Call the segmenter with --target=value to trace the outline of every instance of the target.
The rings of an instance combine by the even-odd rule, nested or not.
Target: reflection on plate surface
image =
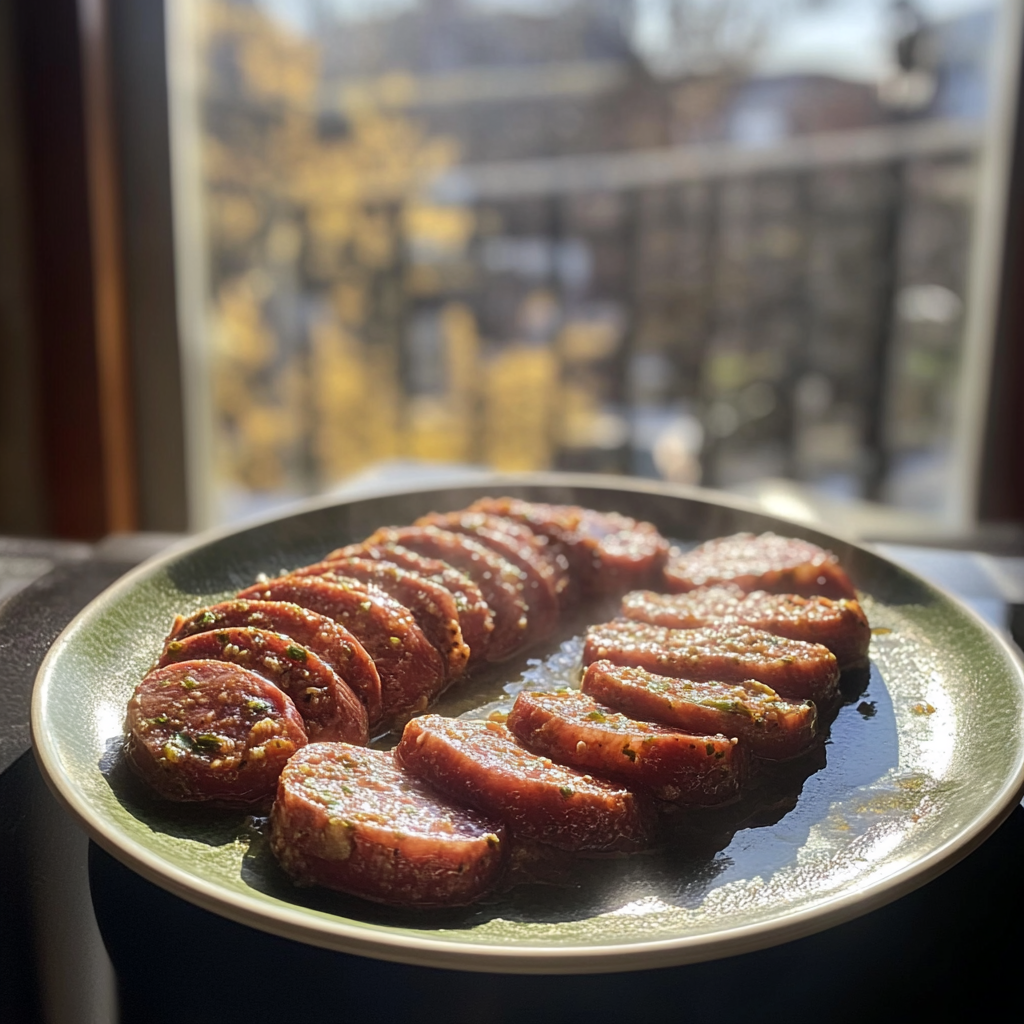
[[[873,628],[870,674],[843,679],[846,698],[823,749],[768,773],[752,796],[731,807],[678,815],[665,845],[628,858],[574,860],[524,849],[517,861],[517,884],[469,909],[423,913],[383,908],[337,894],[291,886],[266,849],[261,823],[245,816],[156,803],[134,785],[116,756],[127,696],[154,658],[173,616],[226,596],[261,572],[304,563],[384,522],[407,522],[421,511],[459,507],[482,493],[517,490],[508,485],[404,495],[307,513],[238,533],[142,569],[84,612],[47,659],[36,696],[34,723],[43,766],[66,800],[104,846],[156,881],[211,908],[260,927],[357,952],[434,965],[553,970],[557,953],[563,970],[613,969],[694,960],[779,941],[845,919],[892,883],[891,897],[914,886],[937,858],[954,856],[957,842],[1000,821],[1021,781],[1022,689],[1019,666],[995,636],[954,602],[874,554],[834,543],[860,589]],[[517,661],[491,667],[442,697],[434,711],[475,718],[510,706],[518,689],[579,685],[580,620],[543,648]],[[568,492],[568,499],[652,518],[666,534],[691,539],[744,528],[785,530],[820,540],[819,536],[748,512],[642,490],[587,488]],[[565,488],[520,489],[539,500],[567,500]],[[589,608],[585,621],[601,621],[603,610]]]

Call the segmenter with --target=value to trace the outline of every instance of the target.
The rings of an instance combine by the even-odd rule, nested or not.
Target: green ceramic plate
[[[198,540],[136,569],[89,605],[60,636],[40,670],[32,709],[36,755],[54,791],[100,845],[148,879],[200,906],[269,932],[348,952],[430,966],[513,972],[583,972],[655,967],[741,953],[821,930],[882,905],[935,877],[984,840],[1008,814],[1024,790],[1024,674],[1010,646],[962,604],[913,575],[868,551],[695,490],[576,476],[539,475],[377,495],[340,504],[311,506],[296,514]],[[241,815],[159,804],[137,789],[118,759],[123,711],[132,689],[155,657],[173,616],[229,595],[257,576],[314,561],[331,548],[362,538],[380,525],[407,523],[426,511],[455,509],[488,492],[609,509],[653,521],[667,536],[687,542],[750,528],[804,536],[835,549],[862,594],[875,634],[870,677],[847,681],[851,700],[838,715],[822,760],[770,783],[755,803],[689,818],[662,850],[623,859],[583,862],[564,875],[552,866],[544,883],[521,884],[473,908],[439,913],[399,912],[318,890],[293,888],[268,855],[259,824]],[[545,649],[458,687],[437,710],[458,715],[510,699],[524,680],[537,687],[572,677],[578,622]]]

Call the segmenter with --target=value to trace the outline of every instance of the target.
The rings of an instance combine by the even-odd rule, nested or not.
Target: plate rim
[[[891,565],[954,606],[994,639],[1016,674],[1018,687],[1024,695],[1024,657],[1010,640],[959,597],[857,541],[767,512],[753,501],[710,489],[625,477],[574,473],[534,472],[445,477],[410,485],[382,484],[347,494],[325,495],[186,538],[130,570],[88,603],[63,629],[47,652],[36,674],[31,706],[31,732],[34,755],[47,784],[63,807],[102,849],[154,884],[199,907],[270,934],[337,951],[417,966],[512,974],[574,974],[609,973],[680,965],[747,953],[793,941],[867,914],[930,882],[974,851],[1001,825],[1024,795],[1024,743],[1018,753],[1016,767],[969,827],[865,889],[852,891],[773,919],[702,934],[615,944],[533,945],[480,944],[384,931],[373,925],[352,924],[349,919],[310,917],[306,908],[262,903],[184,870],[136,842],[96,814],[61,769],[60,760],[44,725],[53,667],[82,621],[165,563],[226,538],[302,514],[366,500],[413,495],[453,488],[489,488],[505,486],[584,487],[684,499],[754,514],[799,532],[839,541]]]

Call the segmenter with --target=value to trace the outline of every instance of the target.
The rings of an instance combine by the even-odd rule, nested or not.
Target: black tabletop
[[[334,953],[257,932],[192,906],[140,878],[87,840],[48,793],[27,747],[27,702],[36,666],[67,618],[137,559],[120,555],[55,558],[53,567],[0,607],[0,691],[8,713],[0,723],[0,830],[0,888],[4,918],[0,934],[0,1017],[5,1020],[175,1022],[398,1020],[445,1021],[618,1021],[650,1013],[725,1020],[861,1020],[866,1016],[977,1012],[1016,1003],[1024,939],[1023,811],[1019,806],[987,843],[933,882],[879,910],[820,934],[748,955],[677,968],[591,976],[508,976],[416,968]]]

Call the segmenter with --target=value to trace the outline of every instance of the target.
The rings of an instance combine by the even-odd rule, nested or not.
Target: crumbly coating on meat
[[[368,721],[365,708],[354,694],[320,658],[288,636],[252,627],[227,627],[168,642],[160,661],[161,666],[187,660],[207,659],[231,662],[262,676],[279,687],[291,698],[302,717],[311,739],[342,740],[365,744],[368,739]]]
[[[601,512],[581,507],[528,502],[510,498],[483,498],[472,504],[469,509],[509,518],[526,525],[537,534],[562,547],[566,554],[577,583],[584,593],[617,593],[648,582],[664,565],[668,556],[668,543],[651,523],[639,521],[613,512]]]
[[[808,541],[780,536],[768,531],[760,535],[741,533],[708,541],[689,552],[673,551],[664,572],[665,586],[672,591],[683,591],[720,583],[733,583],[745,590],[761,589],[779,593],[855,598],[856,592],[834,554]]]
[[[276,600],[294,602],[337,620],[357,638],[373,659],[380,677],[382,689],[382,721],[390,723],[401,721],[410,714],[426,708],[430,700],[443,689],[446,677],[440,654],[429,642],[409,611],[379,588],[350,579],[287,576],[257,584],[237,595],[244,599]]]
[[[314,575],[328,579],[349,578],[378,586],[411,612],[427,637],[442,656],[449,678],[455,679],[463,672],[469,659],[470,651],[463,638],[458,611],[452,594],[443,586],[389,561],[354,557],[345,557],[321,562],[292,572],[295,576]]]
[[[269,801],[286,760],[307,741],[303,723],[289,698],[277,687],[260,676],[232,664],[207,660],[192,660],[154,669],[137,687],[127,707],[125,752],[128,765],[163,797],[177,801],[247,806]]]
[[[633,850],[644,844],[650,832],[649,808],[631,791],[606,780],[595,778],[558,764],[519,745],[506,727],[498,723],[448,719],[428,714],[407,723],[395,757],[404,768],[459,801],[502,819],[513,832],[566,849]]]
[[[608,661],[596,661],[587,666],[582,685],[583,692],[629,715],[692,731],[715,732],[738,737],[755,755],[773,759],[784,759],[800,755],[816,736],[817,712],[813,702],[793,703],[785,700],[767,685],[751,680],[732,683],[713,680],[696,680],[659,675],[638,667],[620,666]]]
[[[369,721],[376,722],[381,715],[381,691],[379,675],[373,662],[365,649],[351,633],[333,619],[290,602],[244,600],[234,599],[201,609],[187,618],[177,616],[165,645],[198,633],[220,630],[232,626],[257,628],[285,635],[319,656],[349,686],[366,708]]]
[[[301,884],[318,884],[375,901],[403,906],[444,906],[470,903],[492,886],[501,872],[505,853],[504,827],[474,811],[453,803],[398,767],[391,753],[339,744],[311,744],[292,759],[282,773],[271,818],[271,847],[283,868]]]
[[[737,740],[721,735],[695,735],[626,716],[576,690],[552,693],[520,692],[507,721],[507,727],[528,749],[575,768],[606,775],[649,790],[662,799],[690,804],[719,804],[737,797],[746,768],[746,750],[737,746]]]
[[[605,658],[616,664],[638,666],[663,675],[727,681],[758,680],[785,697],[829,702],[836,696],[840,671],[835,656],[823,646],[777,636],[745,626],[714,627],[694,630],[677,630],[621,618],[589,629],[585,639],[584,664]]]
[[[842,667],[863,662],[866,658],[871,634],[867,619],[859,603],[854,599],[769,593],[765,591],[745,592],[734,585],[723,585],[674,594],[661,594],[650,591],[633,591],[622,599],[622,615],[631,619],[672,628],[691,629],[712,626],[743,625],[793,639],[822,644],[832,650]]]

